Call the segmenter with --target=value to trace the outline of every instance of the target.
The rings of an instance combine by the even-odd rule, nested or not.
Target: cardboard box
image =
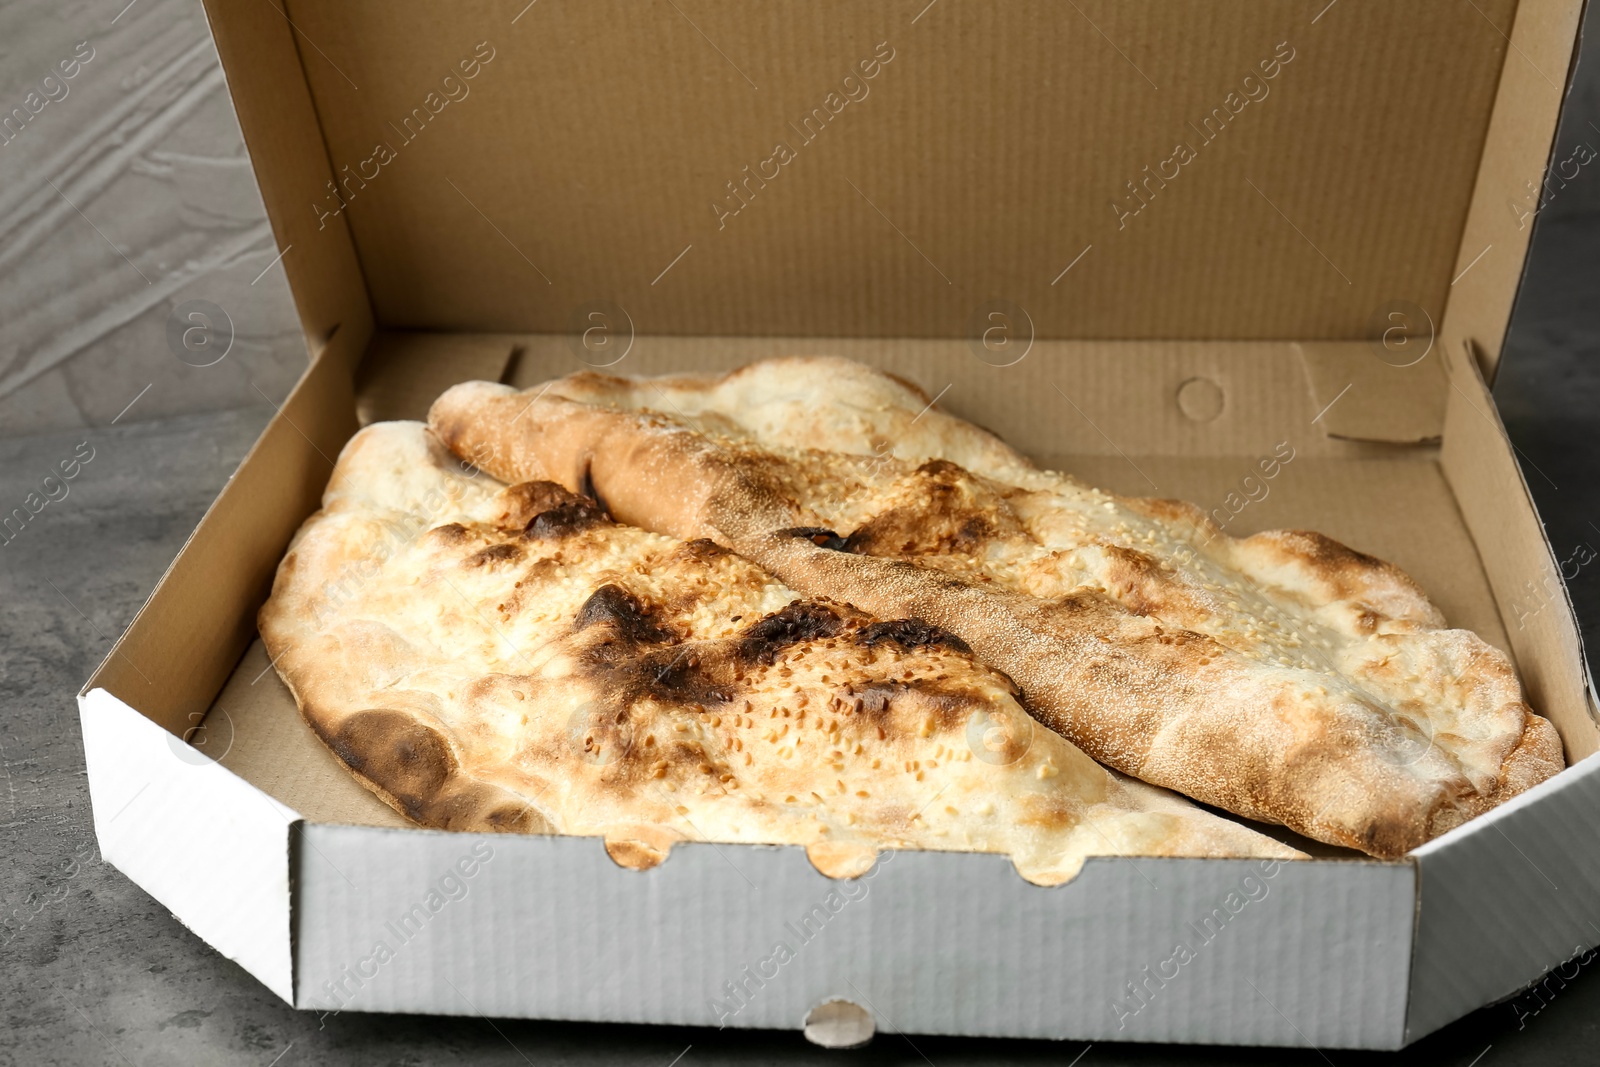
[[[1143,4],[598,2],[340,3],[207,0],[213,30],[314,358],[309,369],[79,700],[101,852],[216,947],[296,1007],[789,1028],[838,1044],[880,1031],[1395,1049],[1532,981],[1600,938],[1600,746],[1594,691],[1554,558],[1487,389],[1505,336],[1581,16],[1579,0]],[[1039,459],[1113,490],[1200,501],[1237,533],[1284,525],[1316,528],[1407,568],[1450,617],[1513,654],[1533,705],[1559,727],[1570,767],[1529,793],[1390,864],[1325,849],[1307,863],[1102,859],[1053,890],[1024,884],[1002,856],[900,852],[848,886],[817,874],[799,848],[685,845],[647,873],[617,868],[593,837],[478,837],[412,829],[353,782],[304,728],[255,639],[254,618],[289,536],[316,506],[335,455],[363,420],[417,416],[444,385],[478,376],[528,383],[590,365],[637,373],[712,368],[790,352],[841,352],[905,375]],[[1287,443],[1295,456],[1270,482],[1250,481],[1257,458]]]

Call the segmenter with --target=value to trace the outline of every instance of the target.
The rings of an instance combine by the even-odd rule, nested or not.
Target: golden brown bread
[[[592,489],[618,519],[686,538],[708,537],[751,558],[803,593],[832,596],[875,614],[918,617],[955,633],[1022,686],[1030,712],[1112,767],[1246,816],[1281,823],[1322,841],[1395,857],[1561,769],[1560,738],[1527,707],[1508,658],[1470,632],[1450,629],[1417,585],[1396,568],[1310,531],[1274,531],[1239,540],[1224,535],[1196,508],[1183,502],[1119,498],[1035,467],[992,435],[939,412],[913,387],[844,360],[794,359],[757,364],[721,378],[624,379],[584,373],[526,394],[481,382],[457,386],[437,401],[429,419],[447,444],[503,478],[539,477]]]
[[[1116,775],[1026,717],[1006,677],[978,662],[958,639],[922,622],[877,618],[822,598],[803,598],[748,561],[708,541],[685,541],[614,523],[589,499],[542,480],[506,486],[456,460],[420,423],[379,423],[358,433],[343,450],[319,512],[305,523],[284,559],[259,621],[263,641],[312,729],[370,789],[419,824],[445,829],[598,834],[618,861],[637,868],[659,862],[677,839],[803,845],[825,874],[859,875],[881,847],[1008,853],[1025,878],[1050,885],[1071,878],[1090,855],[1296,856],[1300,853],[1157,788]]]

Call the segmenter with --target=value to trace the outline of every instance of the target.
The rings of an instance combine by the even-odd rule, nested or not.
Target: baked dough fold
[[[625,866],[650,867],[681,840],[803,845],[824,874],[859,876],[883,847],[1003,852],[1030,881],[1054,885],[1073,877],[1089,855],[1296,858],[1299,852],[1167,792],[1109,771],[1025,715],[1010,679],[977,661],[960,639],[924,622],[870,615],[829,598],[801,596],[756,565],[711,542],[680,539],[613,522],[592,499],[543,480],[504,484],[458,460],[420,422],[373,424],[353,437],[339,458],[319,511],[305,522],[282,562],[258,623],[268,652],[313,731],[361,781],[408,818],[439,829],[603,835],[612,856]]]
[[[960,636],[981,658],[1017,681],[1032,715],[1117,770],[1250,818],[1282,824],[1320,841],[1394,858],[1559,771],[1565,763],[1555,729],[1528,707],[1508,657],[1469,631],[1450,629],[1419,587],[1397,568],[1310,531],[1270,531],[1239,540],[1221,533],[1197,507],[1177,501],[1117,497],[1033,464],[988,432],[937,410],[919,389],[848,360],[797,358],[762,362],[724,376],[630,379],[583,373],[523,393],[487,382],[458,385],[435,402],[429,422],[450,448],[503,479],[545,478],[593,493],[619,520],[683,538],[707,538],[747,556],[802,593],[832,597],[878,616],[918,618]]]

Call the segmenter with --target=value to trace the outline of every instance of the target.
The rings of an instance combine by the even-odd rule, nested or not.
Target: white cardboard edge
[[[1049,890],[1022,882],[1007,858],[969,853],[896,852],[856,883],[830,881],[813,869],[800,848],[685,844],[647,873],[617,868],[596,838],[479,835],[312,824],[101,688],[79,695],[90,794],[101,853],[205,940],[298,1008],[798,1029],[814,1004],[837,997],[862,1005],[883,1032],[1394,1049],[1527,986],[1600,938],[1600,861],[1600,754],[1416,850],[1405,862],[1281,863],[1270,880],[1245,860],[1092,859],[1075,881]],[[1196,926],[1232,894],[1244,904],[1215,930]],[[478,848],[493,851],[466,876],[459,865]],[[1178,942],[1192,946],[1192,959],[1170,966]]]
[[[1600,941],[1600,804],[1600,755],[1596,754],[1412,852],[1419,869],[1419,909],[1406,1041],[1413,1041],[1482,1006],[1494,1003],[1532,984],[1560,964]]]
[[[96,688],[78,698],[94,824],[101,854],[218,951],[239,964],[285,1001],[293,1004],[293,965],[291,945],[290,834],[300,815],[202,754],[105,690]]]
[[[306,824],[296,856],[297,1006],[328,1011],[405,1012],[799,1030],[810,1008],[828,999],[847,999],[870,1012],[878,1031],[1038,1038],[1393,1049],[1402,1045],[1415,911],[1416,867],[1408,862],[1280,862],[1269,878],[1253,860],[1091,859],[1076,880],[1054,889],[1025,884],[1006,857],[960,852],[886,852],[861,880],[833,881],[815,871],[800,848],[682,843],[658,868],[640,872],[617,867],[596,837],[471,834]]]

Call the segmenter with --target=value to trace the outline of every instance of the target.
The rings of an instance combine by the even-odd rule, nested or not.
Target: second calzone
[[[1284,824],[1314,839],[1395,857],[1561,770],[1563,749],[1552,726],[1528,708],[1508,657],[1469,631],[1450,629],[1422,591],[1400,570],[1310,531],[1273,531],[1238,540],[1220,533],[1198,509],[1181,502],[1119,497],[1034,465],[992,435],[933,409],[925,395],[896,379],[841,359],[770,360],[718,378],[628,379],[581,374],[525,394],[489,382],[458,385],[435,402],[430,424],[451,449],[503,480],[549,479],[598,498],[617,520],[685,538],[706,537],[747,556],[804,594],[829,596],[884,617],[916,617],[954,633],[1020,685],[1031,713],[1109,766],[1247,817]]]

